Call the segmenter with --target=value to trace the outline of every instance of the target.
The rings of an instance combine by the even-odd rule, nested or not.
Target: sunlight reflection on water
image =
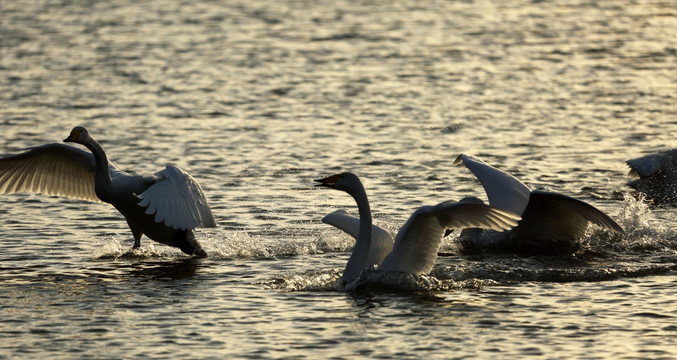
[[[628,195],[625,160],[671,146],[675,132],[674,79],[677,43],[676,10],[671,2],[542,2],[438,1],[413,5],[408,2],[256,2],[228,1],[28,3],[0,2],[0,87],[1,154],[63,139],[74,125],[86,125],[120,168],[150,174],[171,163],[187,169],[204,187],[220,227],[196,232],[211,257],[195,260],[144,238],[141,250],[131,251],[131,234],[120,215],[107,205],[25,194],[0,196],[3,252],[0,263],[0,357],[278,358],[354,357],[413,358],[487,357],[608,358],[675,358],[675,258],[674,209],[647,206]],[[563,192],[589,202],[617,219],[629,236],[617,243],[601,232],[589,232],[590,250],[573,258],[459,255],[453,239],[447,239],[433,274],[446,289],[427,293],[374,292],[343,294],[334,289],[354,241],[319,222],[323,215],[340,208],[356,212],[353,200],[344,193],[316,191],[311,180],[340,171],[359,172],[369,193],[375,222],[393,231],[419,206],[483,193],[471,173],[450,165],[459,152],[475,154],[534,188]]]

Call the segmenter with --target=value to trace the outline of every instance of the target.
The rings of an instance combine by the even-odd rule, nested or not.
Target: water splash
[[[228,259],[266,258],[271,257],[271,253],[269,249],[259,237],[249,235],[247,232],[236,232],[226,231],[221,229],[219,233],[211,234],[209,238],[204,239],[201,241],[207,252],[210,257]]]
[[[669,227],[654,215],[644,195],[640,194],[635,197],[626,193],[621,208],[616,216],[617,221],[625,230],[627,236],[621,237],[611,237],[600,231],[593,232],[590,238],[595,240],[598,245],[617,254],[624,254],[628,252],[652,252],[665,250],[671,248],[676,249],[675,237],[675,230]]]
[[[125,243],[120,242],[116,237],[110,237],[108,238],[98,240],[91,257],[93,260],[110,259],[142,259],[165,258],[172,255],[168,247],[161,246],[157,246],[151,241],[149,241],[140,247],[135,249],[131,246]]]
[[[267,289],[292,292],[299,291],[333,291],[341,275],[341,271],[337,270],[334,270],[329,272],[310,272],[303,274],[295,274],[287,276],[279,277],[269,280],[254,283],[262,286]]]
[[[274,257],[304,255],[311,255],[349,251],[354,246],[354,239],[342,234],[338,235],[327,235],[323,233],[319,236],[311,239],[288,237],[281,241],[252,235],[244,231],[234,231],[219,229],[208,234],[206,238],[202,237],[200,241],[210,257],[230,259],[270,258]]]
[[[308,291],[332,291],[358,293],[376,293],[381,292],[411,294],[429,294],[437,292],[465,289],[477,290],[499,284],[499,282],[489,279],[481,279],[471,278],[458,281],[450,278],[440,279],[431,275],[423,275],[417,276],[402,272],[384,272],[375,268],[370,268],[362,271],[358,279],[351,283],[346,283],[341,280],[342,270],[332,270],[328,272],[321,272],[311,271],[301,274],[294,274],[254,283],[267,289],[287,292]]]

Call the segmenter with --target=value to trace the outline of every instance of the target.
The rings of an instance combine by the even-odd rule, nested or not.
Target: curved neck
[[[360,221],[359,224],[359,230],[355,246],[344,271],[342,279],[349,283],[357,279],[357,278],[366,265],[366,262],[371,244],[372,232],[372,219],[368,200],[366,192],[361,184],[354,192],[350,193],[357,203]]]
[[[94,157],[95,161],[95,188],[97,190],[97,194],[100,198],[99,191],[102,189],[97,189],[101,185],[107,185],[112,183],[109,168],[109,162],[105,153],[103,149],[98,142],[90,138],[88,142],[83,144],[86,147],[91,151]]]

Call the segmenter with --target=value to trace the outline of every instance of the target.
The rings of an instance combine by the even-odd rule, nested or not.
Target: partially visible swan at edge
[[[326,216],[322,221],[345,231],[356,238],[356,243],[342,276],[343,282],[350,283],[357,279],[362,270],[373,265],[380,265],[380,271],[404,272],[414,275],[428,274],[433,267],[445,230],[451,228],[477,227],[500,230],[508,229],[517,224],[518,216],[511,212],[481,204],[459,203],[452,201],[443,202],[435,206],[424,206],[415,211],[398,232],[394,241],[389,232],[372,224],[371,212],[366,192],[357,175],[346,172],[318,180],[316,185],[344,191],[351,195],[357,203],[359,214],[359,220],[342,211],[334,212]]]
[[[482,244],[480,237],[486,234],[473,230],[466,230],[458,237],[464,249],[471,249],[478,246],[489,245],[499,248],[546,254],[573,252],[580,247],[580,240],[584,235],[590,222],[613,232],[624,234],[623,229],[612,219],[594,207],[584,202],[562,194],[530,189],[518,179],[485,163],[481,160],[470,155],[460,154],[453,164],[458,165],[462,164],[472,171],[483,186],[488,196],[490,205],[511,211],[523,217],[517,226],[487,244]],[[482,203],[478,198],[464,200]]]
[[[629,186],[640,192],[645,194],[651,199],[658,202],[677,202],[677,149],[673,149],[625,161],[631,170],[628,174],[636,179],[628,183]]]
[[[25,153],[0,158],[0,193],[33,192],[110,203],[125,217],[135,239],[133,247],[138,249],[142,235],[164,244],[178,248],[188,255],[206,256],[205,252],[195,238],[192,230],[198,226],[216,227],[215,220],[201,187],[194,178],[177,167],[169,166],[153,175],[141,176],[130,175],[120,170],[110,163],[103,149],[89,134],[86,128],[77,125],[64,141],[82,144],[89,149],[91,153],[65,144],[55,143],[29,148]]]

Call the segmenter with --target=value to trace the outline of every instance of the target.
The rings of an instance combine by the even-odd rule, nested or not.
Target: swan
[[[53,143],[29,148],[23,153],[0,158],[0,193],[32,192],[108,203],[114,206],[125,218],[134,238],[133,248],[139,248],[142,235],[161,243],[178,248],[186,254],[204,257],[206,253],[195,239],[193,229],[200,225],[207,227],[215,227],[216,223],[209,205],[199,184],[194,178],[177,167],[169,166],[153,175],[137,176],[121,171],[110,162],[100,144],[92,138],[85,127],[75,126],[65,141],[84,145],[91,153],[67,144]]]
[[[628,185],[638,191],[645,194],[654,201],[661,202],[677,202],[677,149],[674,149],[644,156],[626,161],[626,163],[630,168],[629,176],[636,179],[629,182]]]
[[[356,238],[356,243],[344,270],[341,280],[346,284],[355,281],[363,270],[371,266],[377,266],[384,272],[402,272],[417,276],[430,273],[437,256],[437,252],[446,229],[452,228],[475,227],[502,230],[515,226],[520,218],[511,212],[495,208],[482,204],[458,203],[453,201],[446,201],[434,206],[424,206],[415,211],[408,220],[400,229],[394,239],[388,231],[372,224],[370,207],[366,192],[358,176],[348,171],[317,180],[316,186],[325,187],[343,191],[351,195],[357,203],[359,219],[353,217],[344,211],[333,212],[325,217],[323,221],[339,228]]]
[[[483,186],[492,206],[511,211],[522,217],[518,225],[498,238],[494,236],[489,239],[480,239],[478,231],[464,231],[459,237],[465,250],[474,245],[482,248],[482,241],[500,248],[544,254],[575,252],[580,246],[579,239],[584,236],[590,222],[615,233],[624,234],[623,229],[611,218],[594,207],[584,202],[562,194],[530,189],[518,179],[485,163],[481,160],[471,155],[460,154],[452,164],[457,165],[465,165],[478,179]],[[479,198],[468,198],[466,202],[483,203]]]

